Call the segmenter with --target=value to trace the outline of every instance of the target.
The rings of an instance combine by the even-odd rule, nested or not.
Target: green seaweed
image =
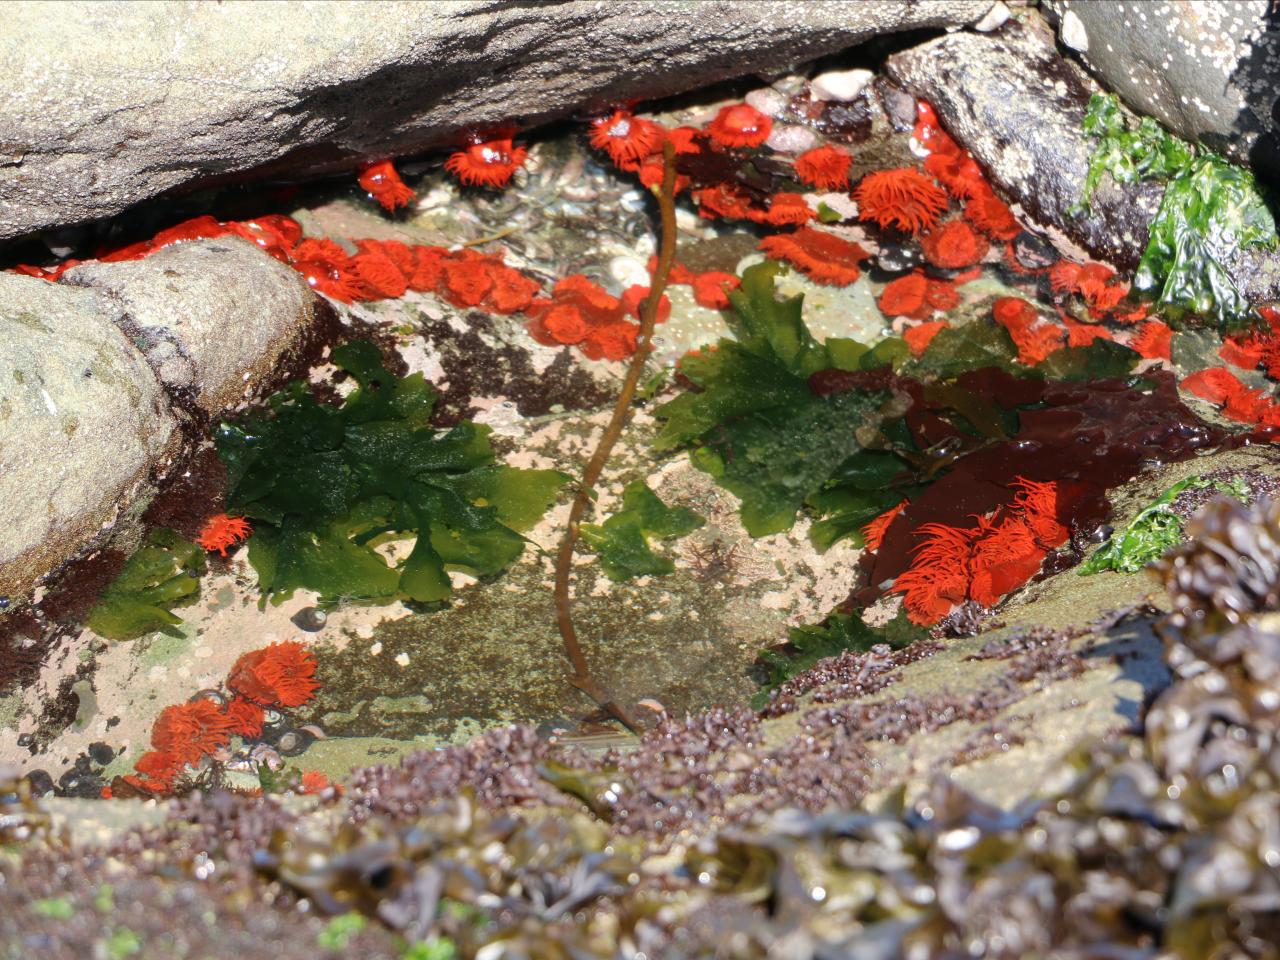
[[[437,394],[419,373],[399,379],[386,370],[374,345],[360,340],[334,349],[333,362],[350,373],[359,384],[339,406],[317,403],[303,382],[294,382],[268,400],[268,408],[217,430],[218,449],[229,474],[228,506],[255,521],[248,552],[264,597],[280,603],[298,588],[314,590],[324,598],[349,597],[386,602],[399,596],[422,602],[445,601],[452,592],[447,571],[456,569],[480,576],[498,573],[518,557],[527,543],[518,531],[536,523],[568,477],[558,471],[513,469],[495,462],[487,427],[466,421],[445,431],[429,425]],[[390,563],[378,548],[392,539],[416,537],[408,557]]]
[[[807,498],[821,490],[838,467],[861,449],[852,428],[877,424],[883,392],[845,392],[823,398],[810,389],[808,378],[819,371],[835,368],[871,369],[906,358],[891,342],[871,350],[851,340],[833,340],[823,345],[812,337],[802,319],[803,296],[777,300],[773,288],[779,265],[767,262],[745,270],[741,288],[730,294],[732,313],[728,318],[737,340],[721,340],[716,349],[688,356],[681,362],[680,373],[697,387],[660,406],[655,414],[665,422],[655,445],[661,451],[692,444],[691,462],[741,499],[741,519],[753,538],[790,530]]]
[[[147,540],[128,560],[118,577],[107,587],[88,617],[88,626],[101,636],[118,640],[134,639],[152,631],[160,631],[172,636],[181,636],[177,627],[184,621],[171,610],[192,603],[198,596],[200,579],[206,568],[204,550],[184,540],[172,530],[159,528],[152,531]]]
[[[1168,182],[1134,280],[1134,288],[1176,316],[1187,313],[1214,317],[1221,326],[1237,326],[1250,316],[1250,305],[1232,281],[1226,266],[1242,248],[1276,246],[1276,225],[1250,171],[1233,165],[1218,156],[1177,139],[1148,117],[1130,130],[1116,96],[1095,94],[1091,99],[1083,124],[1085,133],[1097,139],[1086,177],[1082,198],[1071,213],[1084,212],[1105,173],[1121,184],[1155,179]]]
[[[900,649],[928,635],[928,629],[911,623],[907,618],[905,610],[900,609],[893,619],[878,627],[872,627],[864,622],[859,614],[832,613],[822,624],[798,626],[789,630],[787,653],[772,650],[761,653],[759,660],[767,672],[763,688],[755,696],[751,704],[758,709],[762,707],[771,690],[817,664],[820,660],[839,655],[847,651],[864,652],[879,644],[886,644],[892,649]]]
[[[1183,540],[1183,520],[1172,510],[1172,504],[1183,490],[1211,487],[1239,500],[1247,499],[1248,491],[1239,482],[1208,479],[1198,476],[1190,476],[1170,487],[1140,512],[1121,530],[1116,531],[1080,568],[1079,573],[1083,576],[1109,570],[1124,573],[1136,573],[1160,557]]]
[[[675,567],[671,559],[654,554],[647,538],[670,539],[684,536],[703,525],[706,520],[693,511],[682,507],[669,507],[640,479],[624,488],[623,509],[600,524],[583,524],[580,530],[581,538],[600,554],[603,570],[610,579],[620,581],[647,574],[656,575],[671,573]]]

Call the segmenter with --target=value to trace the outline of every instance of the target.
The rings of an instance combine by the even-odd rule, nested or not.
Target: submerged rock
[[[478,125],[509,124],[527,127],[616,101],[657,97],[835,52],[883,33],[928,27],[954,27],[978,21],[994,6],[992,0],[790,3],[733,0],[658,7],[646,2],[523,4],[454,0],[450,3],[301,5],[12,4],[6,7],[0,57],[8,93],[0,113],[0,239],[108,216],[164,191],[269,176],[307,176],[351,172],[366,162],[456,143]]]

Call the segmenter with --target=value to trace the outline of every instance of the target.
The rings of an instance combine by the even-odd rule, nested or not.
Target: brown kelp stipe
[[[641,309],[637,346],[607,428],[586,467],[571,508],[566,531],[557,554],[554,592],[558,625],[568,657],[575,671],[568,681],[591,698],[605,711],[634,732],[638,727],[626,710],[592,677],[573,624],[569,580],[572,561],[582,519],[607,460],[628,419],[631,405],[646,361],[652,349],[652,339],[659,307],[675,258],[677,237],[674,201],[676,172],[674,146],[669,140],[663,146],[664,167],[663,178],[658,197],[661,216],[661,238],[658,261],[651,280],[651,290]]]

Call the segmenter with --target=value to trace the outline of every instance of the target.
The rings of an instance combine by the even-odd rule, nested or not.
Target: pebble
[[[750,92],[744,97],[744,101],[751,106],[770,117],[779,117],[784,111],[788,100],[776,91],[770,88],[761,88]]]
[[[810,96],[816,100],[827,100],[850,101],[856,98],[873,76],[871,71],[863,69],[855,69],[846,71],[832,71],[821,74],[813,78],[810,83]]]
[[[810,149],[817,144],[817,137],[812,131],[806,128],[794,125],[775,125],[772,130],[766,142],[767,146],[776,152],[788,154],[798,154]]]
[[[312,605],[298,610],[290,619],[293,624],[305,632],[317,632],[324,628],[327,621],[327,614],[322,610]]]
[[[611,259],[608,264],[608,275],[624,290],[633,285],[648,286],[650,278],[646,263],[635,257],[619,256]]]
[[[1050,266],[1058,260],[1057,252],[1050,242],[1043,237],[1024,230],[1014,240],[1014,251],[1015,257],[1021,266],[1030,269],[1039,269]]]

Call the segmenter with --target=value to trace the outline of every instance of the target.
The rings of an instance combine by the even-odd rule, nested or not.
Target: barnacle
[[[893,226],[915,235],[936,225],[948,204],[946,193],[928,177],[913,168],[901,168],[870,173],[861,180],[853,194],[859,206],[860,219],[873,221],[882,227]]]

